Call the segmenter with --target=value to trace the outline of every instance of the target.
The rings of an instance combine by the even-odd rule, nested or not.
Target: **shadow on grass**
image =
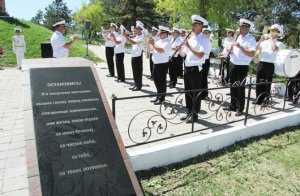
[[[220,157],[228,153],[231,153],[239,151],[243,152],[243,148],[247,147],[253,143],[272,138],[274,136],[278,136],[283,135],[290,132],[294,132],[300,128],[299,126],[295,127],[292,127],[279,130],[267,135],[253,138],[243,141],[237,143],[233,145],[218,151],[214,152],[210,152],[188,160],[184,161],[180,163],[172,164],[168,166],[159,168],[155,168],[151,170],[147,171],[143,171],[137,172],[137,175],[140,180],[146,180],[152,177],[164,174],[171,171],[176,170],[192,165],[205,162],[212,168],[216,168],[216,171],[208,171],[198,180],[203,180],[211,176],[217,175],[228,171],[237,167],[242,164],[245,160],[245,158],[238,159],[233,161],[236,161],[227,168],[223,168],[219,165],[225,160],[220,159],[218,162],[210,162],[210,160]],[[280,149],[284,149],[289,146],[295,144],[297,140],[291,142],[289,137],[286,138],[290,141],[284,144],[277,144],[259,143],[260,147],[261,146],[269,147],[253,155],[249,154],[246,161],[254,160],[263,155],[270,152]],[[160,194],[165,194],[181,187],[188,185],[188,182],[184,182],[176,185],[166,190],[161,191]],[[197,168],[192,169],[183,176],[187,176],[196,170]],[[147,191],[145,193],[148,195],[157,195]],[[204,168],[203,167],[198,168]]]

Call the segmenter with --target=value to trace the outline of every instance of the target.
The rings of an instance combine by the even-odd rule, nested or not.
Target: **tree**
[[[106,20],[106,16],[105,15],[103,6],[101,2],[99,1],[94,1],[86,5],[83,5],[79,11],[75,13],[74,18],[76,22],[82,26],[83,26],[85,21],[91,21],[92,26],[91,27],[92,32],[95,32],[100,31],[100,27],[104,25]]]
[[[35,23],[36,24],[41,25],[43,23],[44,15],[43,11],[42,10],[38,10],[38,11],[34,17],[32,17],[31,22]]]
[[[66,24],[70,24],[72,20],[71,15],[71,10],[69,9],[64,1],[65,0],[54,0],[49,6],[45,8],[44,20],[43,21],[44,25],[48,28],[51,29],[53,24],[56,22],[58,21],[56,20],[62,19],[66,20]]]
[[[119,22],[128,26],[133,24],[136,20],[140,20],[149,26],[148,29],[151,25],[161,23],[166,22],[166,21],[155,12],[155,4],[153,0],[146,0],[142,1],[138,0],[121,0],[121,6],[118,14],[119,18],[118,17]]]

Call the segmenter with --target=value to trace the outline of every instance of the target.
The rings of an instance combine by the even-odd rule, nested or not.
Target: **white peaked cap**
[[[230,28],[229,28],[224,29],[228,32],[235,32],[235,30]]]
[[[160,25],[159,28],[160,32],[169,32],[167,33],[171,32],[169,28],[165,26]]]
[[[152,27],[152,31],[159,31],[159,29],[153,26]]]
[[[144,24],[140,21],[138,21],[140,20],[136,21],[136,27],[139,28],[144,29]]]
[[[201,23],[205,26],[208,25],[208,21],[204,18],[199,15],[192,15],[191,19],[192,21],[192,23]]]
[[[254,23],[247,19],[241,18],[239,21],[239,25],[243,25],[246,24],[250,26],[250,28],[253,28],[254,27]]]
[[[54,24],[53,23],[53,27],[55,27],[61,25],[65,25],[66,23],[66,21],[64,20],[60,20],[62,21],[59,21]]]
[[[182,31],[182,29],[175,27],[173,27],[173,32],[176,31],[178,31],[180,34]]]
[[[283,26],[278,24],[273,24],[270,29],[274,29],[278,30],[281,36],[284,34]]]
[[[114,23],[110,23],[110,26],[113,27],[118,28],[118,26]]]

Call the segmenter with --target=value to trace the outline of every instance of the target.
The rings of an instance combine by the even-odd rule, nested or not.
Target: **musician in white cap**
[[[24,60],[24,55],[26,51],[26,43],[24,37],[24,35],[22,35],[22,29],[20,27],[16,27],[15,29],[15,33],[12,39],[13,52],[16,54],[17,66],[18,69],[21,69],[23,58]]]
[[[235,34],[235,30],[230,28],[226,28],[226,36],[222,41],[222,45],[223,51],[222,51],[220,56],[221,60],[220,69],[219,75],[221,76],[221,83],[224,85],[229,82],[230,68],[230,55],[229,55],[232,44],[235,42],[234,36]],[[225,69],[226,71],[226,77],[225,74]]]
[[[181,29],[174,27],[173,29],[171,42],[172,44],[172,49],[173,51],[169,66],[169,70],[170,84],[169,83],[170,88],[175,88],[177,83],[177,80],[182,70],[182,66],[183,62],[182,58],[179,54],[179,49],[183,42],[184,41],[180,35],[181,35]]]
[[[114,50],[117,72],[118,79],[116,80],[119,82],[125,82],[125,74],[124,59],[125,49],[126,39],[124,36],[124,34],[126,30],[124,26],[122,24],[119,28],[114,29],[116,30],[115,33],[112,33],[111,36],[115,46]]]
[[[210,55],[212,48],[211,33],[212,31],[210,26],[206,26],[203,30],[203,34],[209,39],[208,49],[205,54],[204,59],[205,57],[205,62],[202,67],[203,68],[201,72],[202,77],[201,78],[202,89],[208,89],[208,76],[210,68]],[[204,92],[206,93],[201,93],[203,94],[199,97],[206,98],[208,95],[208,91]]]
[[[267,101],[271,93],[271,81],[272,83],[275,67],[274,63],[275,65],[276,58],[278,51],[285,48],[284,44],[278,40],[282,35],[283,37],[283,28],[280,24],[275,24],[271,26],[270,30],[270,34],[264,35],[262,37],[258,43],[257,46],[257,54],[259,57],[259,63],[257,64],[256,75],[256,82],[259,83],[269,83],[267,84],[258,84],[256,87],[256,94],[257,98],[255,102],[255,104],[261,105],[262,104]]]
[[[132,59],[132,67],[134,82],[135,84],[133,88],[131,88],[131,90],[135,91],[139,91],[142,89],[142,85],[143,65],[143,50],[144,36],[143,32],[144,26],[142,22],[138,21],[137,21],[134,29],[133,36],[131,37],[128,35],[125,36],[128,42],[128,43],[132,45],[132,49],[131,53]]]
[[[150,72],[151,74],[150,79],[153,79],[153,63],[152,59],[153,49],[150,45],[150,53],[149,60],[150,68]],[[155,41],[157,41],[159,38],[158,32],[159,30],[155,27],[153,26],[151,30],[151,38]]]
[[[115,76],[114,53],[115,43],[112,36],[116,33],[116,29],[119,27],[114,23],[110,23],[109,28],[109,30],[101,32],[105,42],[105,51],[106,59],[109,71],[109,75],[106,76],[110,77],[114,77]]]
[[[66,24],[65,20],[60,20],[60,21],[56,23],[53,25],[54,31],[54,32],[51,38],[51,43],[53,51],[53,57],[56,58],[65,58],[69,56],[69,51],[73,44],[73,43],[79,38],[75,36],[71,38],[71,41],[67,42],[65,40],[64,34],[66,30],[65,26]]]
[[[202,17],[197,15],[194,15],[191,17],[193,26],[192,30],[193,32],[185,43],[185,44],[181,51],[181,55],[186,57],[185,58],[184,79],[185,91],[201,89],[201,74],[202,66],[205,62],[205,55],[209,50],[209,40],[202,32],[204,25],[208,25],[207,20]],[[198,114],[200,110],[200,101],[197,97],[198,93],[194,92],[186,93],[185,97],[186,101],[187,112],[186,116],[182,117],[181,120],[186,120],[187,124],[198,120]]]
[[[230,82],[232,86],[230,89],[231,101],[229,108],[224,108],[225,110],[236,111],[236,116],[241,116],[243,113],[245,105],[245,86],[247,74],[249,70],[249,66],[255,54],[256,48],[256,39],[250,33],[250,29],[254,26],[252,22],[246,19],[240,19],[239,24],[239,31],[240,33],[236,41],[233,43],[230,56],[230,64],[231,68],[230,77]]]
[[[157,93],[166,93],[167,89],[167,82],[166,82],[169,63],[171,52],[171,43],[169,38],[168,37],[169,32],[170,34],[170,29],[167,27],[163,26],[159,26],[159,39],[155,41],[154,39],[150,39],[149,42],[153,49],[152,59],[154,64],[153,75],[154,82],[157,90]],[[165,95],[161,95],[157,97],[156,98],[156,99],[152,101],[155,104],[162,104],[165,99]]]

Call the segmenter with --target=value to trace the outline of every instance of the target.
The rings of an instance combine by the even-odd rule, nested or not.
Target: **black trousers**
[[[201,85],[202,89],[208,89],[208,77],[210,66],[210,59],[207,59],[203,65],[202,67],[203,69],[201,71]],[[202,98],[204,98],[208,96],[208,92],[207,90],[204,94],[203,92],[203,96],[201,95]]]
[[[114,47],[106,47],[105,53],[106,51],[106,55],[107,65],[108,63],[109,74],[112,76],[114,76],[115,72],[114,74]]]
[[[300,72],[296,77],[290,79],[292,80],[288,83],[288,96],[290,100],[298,100],[300,97]],[[296,82],[295,80],[296,78]]]
[[[182,78],[184,76],[183,72],[184,74],[183,66],[184,68],[184,65],[185,57],[178,56],[180,57],[177,57],[181,60],[178,62],[177,71],[177,76]]]
[[[125,75],[124,60],[124,53],[118,53],[120,54],[116,54],[116,66],[117,70],[118,80],[121,80],[123,83],[125,80]]]
[[[166,93],[167,91],[167,83],[166,85],[167,79],[167,75],[169,64],[170,63],[164,63],[162,64],[154,64],[153,75],[154,83],[156,87],[157,91],[157,93]],[[165,95],[163,95],[158,97],[159,100],[164,101],[165,99]]]
[[[142,87],[142,83],[143,67],[143,57],[142,55],[138,57],[132,57],[132,65],[133,77],[135,85],[135,87],[139,88],[140,90]]]
[[[231,63],[231,68],[230,81],[231,85],[233,85],[230,89],[231,100],[231,104],[230,106],[231,110],[242,112],[243,112],[245,105],[245,87],[246,79],[249,68],[248,66],[240,65],[235,65]],[[237,87],[232,87],[234,86],[239,86]]]
[[[178,57],[173,57],[170,62],[169,65],[169,73],[170,81],[171,85],[175,85],[177,84],[177,80],[180,75],[180,68],[182,72],[182,59],[179,55]]]
[[[228,58],[225,58],[222,62],[220,66],[220,71],[219,75],[221,75],[221,79],[223,83],[224,82],[228,83],[230,78],[230,57],[226,57]],[[226,76],[225,73],[225,69],[226,71]]]
[[[152,78],[153,76],[153,67],[154,65],[152,59],[152,53],[150,53],[149,61],[150,67],[150,72]]]
[[[275,68],[273,63],[261,62],[260,61],[257,65],[256,81],[257,83],[268,82],[272,82],[273,78],[274,70]],[[256,86],[256,92],[257,102],[258,104],[262,104],[265,99],[270,96],[271,92],[271,83],[269,84],[260,84]]]
[[[193,66],[195,67],[185,67],[184,74],[184,83],[185,89],[186,91],[193,90],[201,89],[201,72],[199,72],[199,70],[198,66]],[[186,93],[185,95],[186,103],[186,107],[189,113],[193,112],[198,113],[199,113],[200,109],[200,98],[197,98],[197,95],[201,92],[193,92],[189,93]]]

